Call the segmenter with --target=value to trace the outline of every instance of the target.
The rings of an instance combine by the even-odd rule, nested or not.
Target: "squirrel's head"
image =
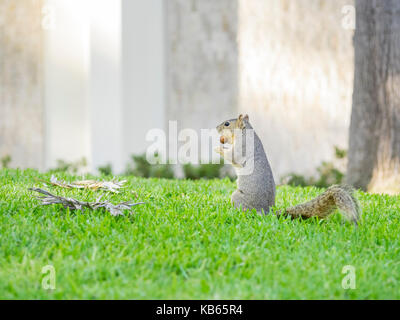
[[[248,123],[249,119],[249,115],[244,115],[244,117],[241,113],[237,119],[226,120],[218,126],[217,125],[217,130],[220,135],[221,135],[220,142],[223,144],[233,144],[235,131],[240,130],[242,130],[246,128],[246,123]]]

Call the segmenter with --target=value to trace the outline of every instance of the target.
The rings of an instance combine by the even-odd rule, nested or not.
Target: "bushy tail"
[[[294,218],[300,217],[305,218],[309,218],[313,216],[317,216],[323,218],[329,215],[335,211],[335,209],[339,209],[342,214],[349,220],[355,223],[356,226],[360,215],[360,208],[357,200],[354,196],[354,191],[351,187],[334,185],[329,188],[323,193],[314,199],[310,201],[284,210],[284,214],[288,215]]]

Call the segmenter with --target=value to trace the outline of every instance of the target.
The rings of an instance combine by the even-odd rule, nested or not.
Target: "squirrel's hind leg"
[[[231,199],[231,203],[235,206],[233,207],[238,208],[242,207],[243,210],[249,209],[246,203],[244,194],[239,190],[237,190],[232,194]]]
[[[240,208],[244,211],[250,211],[254,209],[256,209],[257,213],[262,215],[270,213],[263,208],[255,207],[254,205],[250,205],[246,200],[246,197],[241,190],[237,190],[232,194],[231,201],[235,208]]]

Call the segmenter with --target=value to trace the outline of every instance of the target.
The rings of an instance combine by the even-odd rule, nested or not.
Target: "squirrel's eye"
[[[225,125],[227,127],[231,124],[229,122],[225,122],[224,126]]]

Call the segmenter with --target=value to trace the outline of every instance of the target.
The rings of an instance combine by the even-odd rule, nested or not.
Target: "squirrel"
[[[269,214],[275,203],[276,188],[271,168],[261,141],[250,124],[248,115],[241,115],[236,119],[232,119],[222,122],[217,128],[220,138],[221,145],[214,150],[223,158],[232,164],[236,172],[237,178],[237,190],[232,194],[231,201],[234,207],[244,210],[251,210],[255,209],[259,213]],[[356,226],[361,212],[358,202],[354,195],[354,190],[349,186],[345,186],[333,185],[317,197],[310,201],[299,205],[281,210],[277,210],[275,214],[306,219],[314,216],[325,218],[337,209],[343,214],[345,218],[353,222]]]

